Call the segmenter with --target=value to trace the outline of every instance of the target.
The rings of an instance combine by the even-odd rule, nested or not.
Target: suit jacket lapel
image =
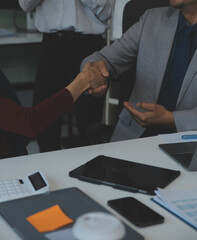
[[[178,106],[178,105],[182,99],[184,95],[184,94],[188,87],[190,83],[193,79],[194,75],[195,75],[197,70],[196,71],[197,55],[197,50],[196,50],[190,63],[184,78],[180,91],[179,96],[177,102],[177,108]]]
[[[164,76],[167,65],[171,50],[175,34],[178,22],[178,19],[179,11],[177,11],[172,14],[173,15],[168,16],[164,19],[164,23],[162,26],[162,33],[158,38],[158,56],[157,69],[156,88],[156,99],[158,99],[159,94],[161,86]]]

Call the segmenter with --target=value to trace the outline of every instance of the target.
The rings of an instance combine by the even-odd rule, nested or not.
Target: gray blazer
[[[105,61],[112,78],[117,77],[121,73],[128,69],[131,65],[137,61],[136,78],[134,88],[129,100],[134,105],[139,101],[151,103],[156,103],[157,101],[171,49],[178,22],[179,10],[168,7],[147,10],[139,21],[134,25],[119,39],[115,41],[112,45],[104,47],[101,51],[95,53],[84,60],[82,65],[86,62],[96,61],[101,59]],[[173,112],[175,124],[178,131],[197,130],[197,51],[196,51],[191,61],[182,84],[175,111]],[[113,140],[119,140],[135,138],[141,136],[145,129],[140,126],[132,117],[126,109],[124,108],[119,117],[119,121],[116,128],[120,129],[114,132],[115,136]]]

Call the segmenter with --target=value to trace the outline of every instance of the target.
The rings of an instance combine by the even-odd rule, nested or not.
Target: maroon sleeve
[[[72,111],[74,105],[72,96],[67,89],[62,89],[61,91],[31,108],[24,107],[19,105],[12,101],[7,98],[0,95],[0,128],[7,131],[21,135],[30,137],[34,137],[65,113],[68,113]]]

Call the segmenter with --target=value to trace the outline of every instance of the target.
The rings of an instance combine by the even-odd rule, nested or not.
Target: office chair
[[[123,10],[123,14],[122,25],[123,33],[131,26],[139,20],[139,19],[144,13],[147,9],[160,7],[169,6],[169,0],[132,0],[128,2],[127,2]],[[109,142],[111,136],[114,128],[115,127],[104,124],[98,123],[97,123],[89,126],[86,130],[86,135],[83,141],[82,145],[87,145],[103,143]],[[120,82],[119,93],[118,116],[121,111],[123,107],[123,102],[128,100],[128,99],[131,94],[135,80],[135,72],[136,66],[132,66],[129,70],[120,75],[120,76],[115,80]]]

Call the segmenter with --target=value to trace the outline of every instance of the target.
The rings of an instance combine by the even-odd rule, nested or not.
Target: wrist
[[[71,95],[73,96],[73,100],[76,101],[77,99],[83,92],[89,88],[89,84],[87,80],[87,79],[83,73],[79,73],[73,81],[67,86],[66,85],[66,89],[70,91]]]
[[[173,112],[167,111],[166,118],[166,124],[170,127],[174,128],[175,126],[173,114]]]
[[[78,84],[79,86],[80,84],[80,86],[84,91],[91,87],[90,81],[87,79],[87,74],[85,74],[82,72],[80,72],[77,78]]]

